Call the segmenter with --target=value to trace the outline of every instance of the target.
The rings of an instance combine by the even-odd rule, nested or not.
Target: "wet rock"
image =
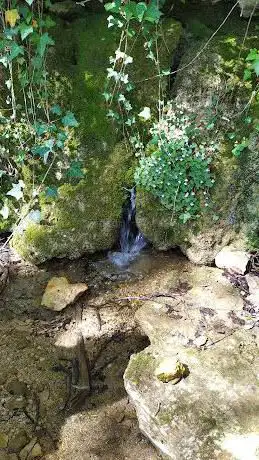
[[[6,448],[8,444],[8,440],[9,438],[7,434],[0,432],[0,449],[2,448]]]
[[[80,283],[72,284],[64,277],[53,277],[48,283],[42,299],[41,305],[46,307],[55,311],[60,311],[69,305],[73,303],[83,294],[87,291],[88,287],[85,283]]]
[[[25,430],[21,430],[19,431],[9,439],[8,445],[8,449],[11,451],[18,452],[22,449],[23,449],[26,444],[28,443],[29,439],[29,438]]]
[[[20,381],[16,379],[15,379],[11,381],[6,385],[6,387],[7,391],[11,394],[14,395],[18,395],[25,396],[27,393],[27,387],[26,383]]]
[[[246,273],[248,265],[250,258],[247,253],[243,251],[235,250],[229,247],[225,247],[216,255],[215,259],[215,263],[218,268],[230,270],[238,274],[244,275]]]

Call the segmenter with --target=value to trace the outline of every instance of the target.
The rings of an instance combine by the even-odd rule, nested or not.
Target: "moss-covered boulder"
[[[40,198],[37,204],[41,214],[41,223],[31,223],[21,230],[21,225],[13,239],[14,248],[23,256],[38,263],[53,257],[67,257],[74,258],[86,253],[108,249],[115,245],[118,238],[123,205],[127,196],[127,189],[133,185],[133,170],[136,160],[126,142],[122,140],[122,133],[107,118],[107,108],[102,94],[104,90],[109,59],[118,46],[118,36],[107,28],[107,16],[103,14],[88,14],[83,18],[70,22],[57,19],[57,28],[53,31],[56,45],[51,52],[49,62],[52,72],[51,84],[54,90],[54,102],[62,103],[74,112],[80,124],[73,142],[77,145],[85,177],[78,182],[75,179],[61,185],[56,181],[59,196],[55,199]],[[167,69],[170,65],[172,55],[177,46],[182,30],[179,23],[168,18],[164,23],[158,46],[161,54],[161,64]],[[139,80],[154,75],[154,68],[145,57],[141,42],[134,50],[134,63],[132,67],[132,80]],[[141,107],[149,102],[155,104],[158,89],[152,80],[136,86],[135,101]],[[24,180],[26,188],[30,188],[31,177],[27,170]]]
[[[167,249],[178,245],[193,263],[208,264],[212,263],[218,251],[224,246],[235,240],[238,246],[259,249],[259,215],[258,211],[259,193],[259,178],[258,174],[259,158],[259,137],[258,133],[259,107],[258,97],[252,96],[253,86],[252,82],[243,80],[246,57],[251,49],[258,43],[258,32],[252,27],[246,42],[242,45],[243,36],[246,26],[239,18],[235,18],[226,31],[207,46],[207,41],[200,38],[193,38],[187,41],[180,67],[186,67],[184,71],[177,74],[173,90],[177,104],[188,113],[194,113],[199,118],[206,117],[208,128],[203,131],[204,139],[214,140],[219,147],[218,153],[214,156],[212,170],[216,180],[211,193],[211,208],[196,221],[183,224],[151,194],[142,189],[137,190],[137,223],[145,235],[158,249]],[[233,153],[233,148],[244,141],[246,146],[237,157]],[[201,54],[197,53],[205,46]]]

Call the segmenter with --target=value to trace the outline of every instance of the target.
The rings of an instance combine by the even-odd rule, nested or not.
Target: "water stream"
[[[126,266],[135,259],[142,249],[147,245],[147,241],[145,240],[144,236],[137,227],[135,219],[136,213],[136,192],[134,186],[130,191],[129,199],[127,203],[123,212],[123,217],[122,224],[120,232],[119,250],[114,252],[110,252],[108,255],[109,260],[114,264],[121,267],[125,267]]]

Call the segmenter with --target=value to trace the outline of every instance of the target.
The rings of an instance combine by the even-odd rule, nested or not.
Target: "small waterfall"
[[[129,200],[123,212],[123,219],[120,234],[120,250],[115,252],[109,253],[108,257],[110,261],[116,265],[123,267],[128,265],[139,253],[147,244],[143,235],[139,230],[136,225],[135,219],[136,209],[136,193],[135,187],[130,190],[130,195]]]

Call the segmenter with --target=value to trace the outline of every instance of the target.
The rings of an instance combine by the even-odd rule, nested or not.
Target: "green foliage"
[[[6,87],[8,92],[6,98],[6,107],[0,109],[0,126],[1,144],[0,148],[1,170],[1,178],[0,211],[3,219],[7,219],[9,215],[9,208],[16,212],[19,221],[22,217],[21,210],[26,202],[26,213],[37,203],[39,194],[47,190],[49,195],[50,185],[54,178],[62,183],[70,177],[80,179],[83,174],[81,167],[73,168],[73,175],[69,175],[70,163],[79,160],[74,150],[70,148],[73,130],[79,125],[73,113],[56,104],[52,104],[52,96],[49,72],[46,66],[47,52],[54,45],[54,41],[47,30],[55,25],[51,18],[44,14],[45,4],[37,0],[27,0],[27,6],[14,0],[6,6],[4,2],[0,2],[3,29],[0,35],[0,63],[3,69]],[[26,190],[22,180],[24,168],[31,171],[31,187]]]
[[[250,51],[246,58],[246,68],[244,71],[244,80],[249,80],[253,77],[253,73],[257,76],[255,77],[259,77],[259,50],[255,48],[251,49],[250,50]]]
[[[162,119],[151,128],[152,138],[148,146],[151,153],[141,157],[139,166],[136,171],[135,176],[136,183],[140,188],[149,192],[159,199],[161,203],[184,223],[192,219],[196,219],[200,216],[202,209],[210,207],[209,192],[215,182],[211,169],[211,163],[218,147],[212,142],[205,142],[196,120],[170,104],[164,110]]]

